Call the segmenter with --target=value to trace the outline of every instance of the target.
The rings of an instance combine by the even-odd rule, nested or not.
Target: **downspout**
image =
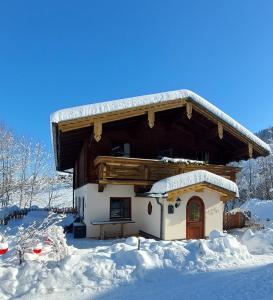
[[[75,191],[74,189],[75,185],[75,180],[74,171],[72,177],[73,175],[73,183],[72,184],[73,188],[72,186],[73,192],[73,210],[75,207],[75,195],[74,197]]]
[[[162,241],[163,237],[163,203],[162,203],[158,200],[161,198],[157,197],[156,196],[156,201],[159,206],[160,204],[160,238]]]

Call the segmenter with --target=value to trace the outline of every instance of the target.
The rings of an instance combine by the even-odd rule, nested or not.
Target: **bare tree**
[[[31,207],[34,196],[38,194],[41,191],[42,187],[42,183],[41,181],[44,174],[46,173],[48,164],[49,156],[45,150],[45,147],[39,142],[35,143],[32,148],[31,146],[31,175],[29,184],[29,188],[28,195],[29,199],[28,203]]]
[[[15,149],[14,145],[15,145],[13,133],[7,129],[5,125],[1,124],[0,127],[0,178],[1,181],[0,186],[0,194],[1,206],[5,206],[9,204],[11,200],[12,191],[15,189],[14,182],[14,176],[16,164],[15,163]]]
[[[24,138],[20,138],[17,142],[18,142],[18,155],[17,153],[18,159],[17,158],[18,164],[17,185],[17,187],[19,195],[19,206],[20,208],[25,207],[25,203],[27,202],[26,197],[26,192],[27,192],[30,179],[30,172],[29,168],[31,161],[31,144],[28,140]]]

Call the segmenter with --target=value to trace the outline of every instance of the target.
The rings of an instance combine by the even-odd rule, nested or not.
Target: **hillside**
[[[269,128],[261,130],[262,131],[257,132],[257,134],[255,134],[265,142],[269,144],[273,145],[273,127],[269,127]]]
[[[272,187],[273,189],[273,156],[272,154],[266,157],[260,157],[256,159],[251,159],[234,163],[231,165],[237,166],[241,168],[241,172],[237,176],[237,184],[239,188],[240,196],[240,201],[232,201],[231,206],[235,206],[239,205],[246,200],[251,198],[262,199],[268,200],[273,198]],[[271,146],[273,152],[273,126],[255,133],[262,139]]]

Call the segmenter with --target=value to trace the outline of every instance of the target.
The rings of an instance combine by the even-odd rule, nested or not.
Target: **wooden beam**
[[[231,192],[216,186],[206,183],[199,183],[201,184],[197,184],[179,189],[168,193],[168,201],[176,201],[176,199],[184,193],[193,192],[200,192],[205,190],[206,189],[213,191],[220,195],[220,200],[224,202],[225,202],[236,197],[235,193]]]
[[[233,136],[245,143],[250,143],[250,142],[249,138],[245,136],[238,130],[237,130],[228,124],[224,122],[225,130],[228,132]],[[198,105],[194,105],[194,109],[204,116],[205,116],[210,120],[215,123],[216,123],[220,120],[215,116],[213,116],[211,112],[207,111],[203,108],[199,107]],[[255,144],[255,150],[260,153],[263,153],[264,151],[259,145]]]
[[[253,146],[250,142],[248,145],[248,148],[249,158],[252,158],[253,156]]]
[[[222,123],[218,121],[218,135],[220,139],[223,139],[223,134],[224,130],[223,125]]]
[[[155,119],[155,112],[152,110],[148,110],[148,124],[150,128],[153,128],[154,127]]]
[[[93,131],[94,135],[94,140],[95,138],[96,142],[99,142],[101,140],[102,130],[102,124],[100,120],[96,120],[94,123],[94,127]]]
[[[103,192],[106,185],[107,184],[103,184],[99,183],[98,186],[98,192]]]
[[[89,116],[76,119],[72,120],[63,121],[59,123],[60,130],[64,132],[76,129],[87,127],[94,124],[95,120],[99,118],[103,123],[107,123],[120,120],[147,114],[147,110],[160,111],[168,110],[180,107],[185,105],[186,101],[183,99],[176,99],[172,101],[146,105],[133,108],[131,108],[115,111],[104,113],[94,116]]]
[[[186,110],[188,119],[191,119],[192,115],[192,109],[193,107],[191,102],[186,102]]]

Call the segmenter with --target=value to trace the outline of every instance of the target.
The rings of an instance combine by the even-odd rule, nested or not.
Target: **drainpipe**
[[[163,237],[162,237],[163,235],[163,203],[162,203],[158,200],[161,198],[157,197],[156,196],[156,201],[159,206],[160,204],[160,238],[162,241]]]

